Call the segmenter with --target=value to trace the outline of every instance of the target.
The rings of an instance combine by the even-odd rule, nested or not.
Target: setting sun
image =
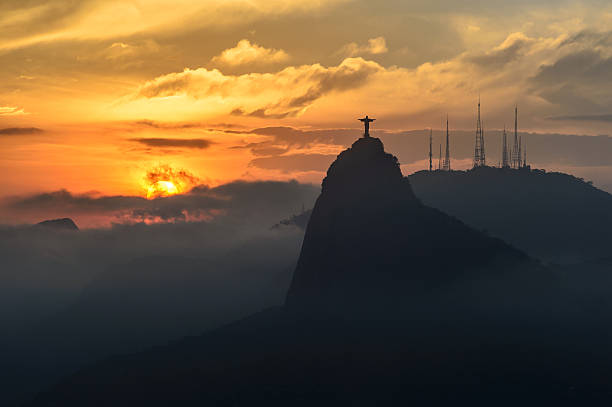
[[[146,193],[147,199],[151,199],[170,196],[188,191],[199,182],[198,177],[183,169],[178,169],[166,164],[162,164],[148,171],[145,177],[143,186]]]
[[[174,195],[180,192],[176,185],[170,181],[158,181],[148,187],[147,194],[147,198],[150,199],[158,197],[162,197]]]

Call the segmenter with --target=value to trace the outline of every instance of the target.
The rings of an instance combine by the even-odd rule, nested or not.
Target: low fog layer
[[[148,210],[199,211],[211,214],[206,221],[187,222],[174,218],[172,223],[115,225],[111,228],[68,231],[37,226],[3,227],[0,231],[0,254],[4,262],[0,272],[0,322],[5,333],[1,344],[6,353],[4,372],[19,368],[19,373],[6,378],[9,388],[25,393],[59,374],[63,374],[80,363],[112,353],[132,351],[193,334],[282,302],[300,249],[303,231],[294,227],[273,227],[281,219],[297,212],[304,205],[311,207],[319,191],[317,187],[290,182],[240,182],[217,187],[215,199],[202,199],[202,193],[146,201]],[[92,206],[103,207],[104,198],[82,201],[65,194],[58,203],[40,196],[27,198],[31,202],[39,199],[38,209],[62,204],[62,200],[72,200],[75,209],[83,211]],[[9,400],[15,396],[8,391],[3,394]]]
[[[61,208],[63,215],[90,213],[114,213],[119,209],[140,214],[144,218],[157,218],[172,222],[148,225],[144,223],[118,224],[109,229],[87,229],[76,232],[62,231],[30,226],[0,228],[0,252],[4,265],[0,274],[0,296],[2,303],[0,314],[3,323],[19,314],[20,323],[28,313],[48,312],[73,296],[96,275],[135,259],[152,256],[179,256],[218,262],[225,258],[229,261],[236,261],[227,254],[240,249],[245,260],[250,250],[256,256],[248,258],[247,265],[253,265],[260,261],[272,265],[281,258],[294,260],[299,247],[300,232],[284,229],[270,229],[282,218],[297,213],[302,206],[311,207],[319,191],[317,187],[290,182],[237,182],[210,189],[199,187],[189,194],[147,201],[136,197],[92,197],[76,196],[66,193],[42,194],[24,198],[12,205],[23,210],[31,210],[48,216]],[[185,215],[206,213],[206,221],[184,223]],[[294,251],[279,250],[278,244],[288,245]],[[269,247],[270,253],[263,253],[264,247]]]

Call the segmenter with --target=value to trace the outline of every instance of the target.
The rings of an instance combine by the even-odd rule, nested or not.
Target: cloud
[[[587,30],[582,30],[569,36],[564,42],[563,40],[562,46],[577,44],[582,44],[586,43],[590,44],[590,48],[606,48],[612,46],[612,31],[597,31],[590,29],[585,29]]]
[[[549,120],[564,121],[582,121],[605,122],[612,122],[612,114],[604,114],[602,115],[573,115],[557,116],[553,116],[548,118]]]
[[[595,110],[608,109],[612,102],[612,85],[610,81],[610,72],[612,72],[612,56],[607,56],[601,50],[583,49],[576,49],[563,56],[552,63],[542,65],[536,74],[531,79],[532,88],[542,97],[551,103],[559,105],[565,109],[585,113]]]
[[[339,65],[327,67],[317,64],[287,67],[277,72],[234,75],[215,69],[197,68],[160,76],[141,85],[138,91],[125,98],[119,106],[129,112],[138,109],[159,109],[160,114],[171,106],[184,112],[191,111],[215,117],[230,115],[261,119],[272,119],[304,124],[303,117],[337,125],[346,119],[365,106],[376,106],[377,116],[389,126],[401,129],[409,120],[412,128],[431,125],[439,121],[441,110],[452,112],[451,126],[462,128],[472,127],[475,103],[478,93],[483,95],[483,114],[488,125],[501,129],[514,102],[522,107],[521,125],[536,130],[546,122],[550,129],[551,121],[541,120],[554,115],[583,114],[606,114],[605,107],[612,105],[612,89],[609,84],[608,73],[611,69],[612,46],[608,45],[610,32],[591,33],[570,37],[566,34],[550,37],[531,37],[522,32],[514,32],[487,50],[467,51],[445,60],[424,63],[412,69],[392,65],[387,67],[360,57],[344,59]],[[184,117],[193,120],[189,112]],[[564,131],[579,131],[570,127]]]
[[[205,139],[182,139],[160,138],[135,138],[129,140],[151,147],[174,147],[178,148],[199,149],[205,149],[210,147],[213,143],[212,141]]]
[[[310,203],[315,200],[319,188],[309,185],[299,184],[295,181],[287,182],[266,181],[256,182],[237,181],[212,188],[204,185],[197,186],[185,193],[166,197],[160,196],[151,199],[135,196],[102,196],[96,193],[74,194],[66,190],[62,190],[6,199],[3,203],[3,210],[21,215],[30,214],[38,219],[46,219],[59,217],[86,218],[90,216],[105,216],[109,223],[130,223],[181,222],[204,219],[222,221],[225,217],[238,218],[250,224],[266,225],[275,223],[282,217],[291,215],[287,208],[298,208],[302,202]],[[197,178],[186,172],[162,166],[149,172],[146,181],[151,184],[168,179],[182,179],[185,184],[196,182]]]
[[[269,136],[269,139],[233,147],[249,149],[255,157],[249,164],[254,167],[296,174],[303,171],[325,171],[337,153],[349,146],[362,135],[362,130],[356,129],[303,130],[289,127],[269,127],[251,130],[253,134]],[[519,134],[528,145],[528,161],[537,166],[559,169],[563,166],[572,166],[574,173],[584,173],[588,167],[600,166],[604,167],[612,165],[612,138],[607,136],[587,136],[552,133],[535,133],[519,131]],[[410,172],[427,167],[426,158],[429,150],[429,129],[424,130],[396,131],[375,130],[374,135],[382,140],[386,150],[397,156],[401,164]],[[473,131],[451,130],[451,153],[453,160],[468,163],[463,168],[470,168],[474,147]],[[489,164],[497,164],[500,158],[502,130],[487,128],[485,132],[485,144]],[[437,160],[438,146],[444,147],[444,131],[433,129],[434,159]]]
[[[309,148],[316,144],[324,144],[344,146],[349,145],[357,138],[361,136],[362,131],[355,129],[331,129],[309,130],[302,130],[290,127],[280,126],[274,127],[267,127],[252,129],[249,133],[266,136],[270,136],[271,140],[256,143],[252,143],[247,146],[254,151],[260,151],[264,148],[275,147],[281,147],[285,149],[296,148]]]
[[[509,35],[504,42],[490,51],[483,54],[470,56],[469,55],[468,60],[480,66],[490,69],[501,69],[506,65],[520,58],[534,40],[527,37],[525,34],[519,32]]]
[[[368,40],[367,44],[361,45],[354,42],[347,44],[340,49],[337,54],[347,57],[351,57],[369,55],[377,55],[387,53],[388,51],[385,38],[381,36],[374,38]]]
[[[205,127],[200,123],[175,123],[161,122],[150,120],[141,120],[133,122],[134,125],[142,127],[149,127],[157,129],[181,129],[200,128]]]
[[[160,46],[155,40],[148,40],[134,44],[122,42],[114,42],[98,55],[108,60],[115,61],[125,58],[131,58],[138,57],[144,54],[157,53],[160,51]]]
[[[26,128],[16,127],[18,128],[8,128],[0,129],[0,135],[23,135],[38,134],[43,132],[43,130],[39,128],[32,127]]]
[[[275,73],[255,73],[240,75],[226,75],[216,69],[210,70],[204,68],[186,69],[182,72],[164,75],[147,82],[140,87],[137,93],[127,98],[128,102],[139,99],[151,99],[173,97],[184,97],[211,102],[223,100],[225,106],[231,107],[226,113],[237,115],[249,115],[259,117],[272,117],[279,118],[298,115],[319,99],[333,92],[359,88],[365,84],[372,75],[385,69],[379,64],[359,58],[347,58],[339,66],[325,67],[319,64],[289,67]]]
[[[338,155],[320,154],[291,154],[287,155],[255,158],[251,161],[250,165],[263,169],[276,169],[286,173],[289,173],[299,171],[314,171],[325,172]]]
[[[84,49],[76,56],[76,60],[81,63],[81,67],[92,66],[106,66],[114,70],[142,69],[146,62],[159,57],[165,49],[153,39],[146,39],[148,40],[124,42],[114,42],[107,46],[99,50],[92,49],[92,47],[88,47]]]
[[[269,119],[281,119],[289,117],[293,117],[297,116],[300,112],[299,110],[291,110],[280,113],[268,113],[268,108],[261,108],[248,112],[241,108],[237,108],[232,110],[230,114],[234,116],[244,116],[260,118]]]
[[[58,191],[48,192],[22,197],[14,197],[7,200],[7,208],[20,211],[44,210],[63,210],[67,213],[105,213],[119,211],[147,204],[145,198],[133,196],[99,196],[95,193],[77,194],[73,194],[64,189]]]
[[[211,62],[225,66],[237,66],[253,64],[275,64],[285,62],[289,60],[289,56],[283,49],[275,49],[265,48],[249,41],[250,40],[244,39],[239,41],[235,47],[224,50],[221,54],[213,58]]]
[[[269,17],[288,15],[296,13],[309,13],[345,2],[345,0],[323,0],[308,2],[297,0],[255,0],[246,2],[241,0],[208,0],[204,2],[194,2],[190,0],[157,0],[128,2],[116,0],[86,0],[78,2],[67,0],[57,0],[51,3],[42,4],[17,2],[5,5],[0,16],[0,27],[3,31],[3,37],[0,41],[0,49],[8,50],[31,46],[36,44],[72,40],[84,40],[118,38],[124,38],[132,35],[156,32],[183,32],[191,30],[195,27],[225,27],[245,24]]]
[[[0,106],[0,116],[14,116],[25,115],[27,114],[24,110],[23,108],[7,106]]]
[[[490,95],[490,100],[517,100],[523,95],[526,82],[536,74],[543,61],[554,60],[555,54],[563,55],[559,48],[561,38],[532,39],[521,33],[514,33],[488,53],[464,53],[452,59],[435,63],[426,63],[414,69],[392,66],[386,68],[376,62],[357,57],[344,59],[339,65],[327,67],[317,64],[288,67],[273,73],[254,73],[239,75],[225,74],[217,69],[198,68],[162,75],[141,85],[137,91],[122,100],[127,110],[133,102],[140,108],[154,107],[161,108],[167,104],[184,106],[218,115],[228,114],[269,119],[280,119],[300,116],[317,103],[329,114],[344,114],[355,111],[356,106],[374,106],[388,115],[422,115],[422,112],[439,110],[441,101],[447,101],[447,108],[460,109],[462,114],[473,105],[473,99],[479,90]],[[513,69],[492,69],[496,66],[503,66],[512,62]],[[485,74],[493,70],[495,74]]]

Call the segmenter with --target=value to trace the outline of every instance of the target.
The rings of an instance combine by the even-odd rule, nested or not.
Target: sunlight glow
[[[149,186],[147,192],[147,198],[150,199],[161,197],[165,197],[169,196],[174,195],[180,192],[176,185],[170,181],[157,181]]]

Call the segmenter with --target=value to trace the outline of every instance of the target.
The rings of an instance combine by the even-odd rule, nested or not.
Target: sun
[[[173,167],[168,164],[160,164],[155,167],[148,170],[142,181],[143,193],[149,199],[168,197],[188,191],[199,182],[198,178],[187,170]]]
[[[158,197],[165,197],[169,196],[174,195],[180,192],[176,185],[171,181],[157,181],[149,186],[147,192],[147,198],[150,199]]]

